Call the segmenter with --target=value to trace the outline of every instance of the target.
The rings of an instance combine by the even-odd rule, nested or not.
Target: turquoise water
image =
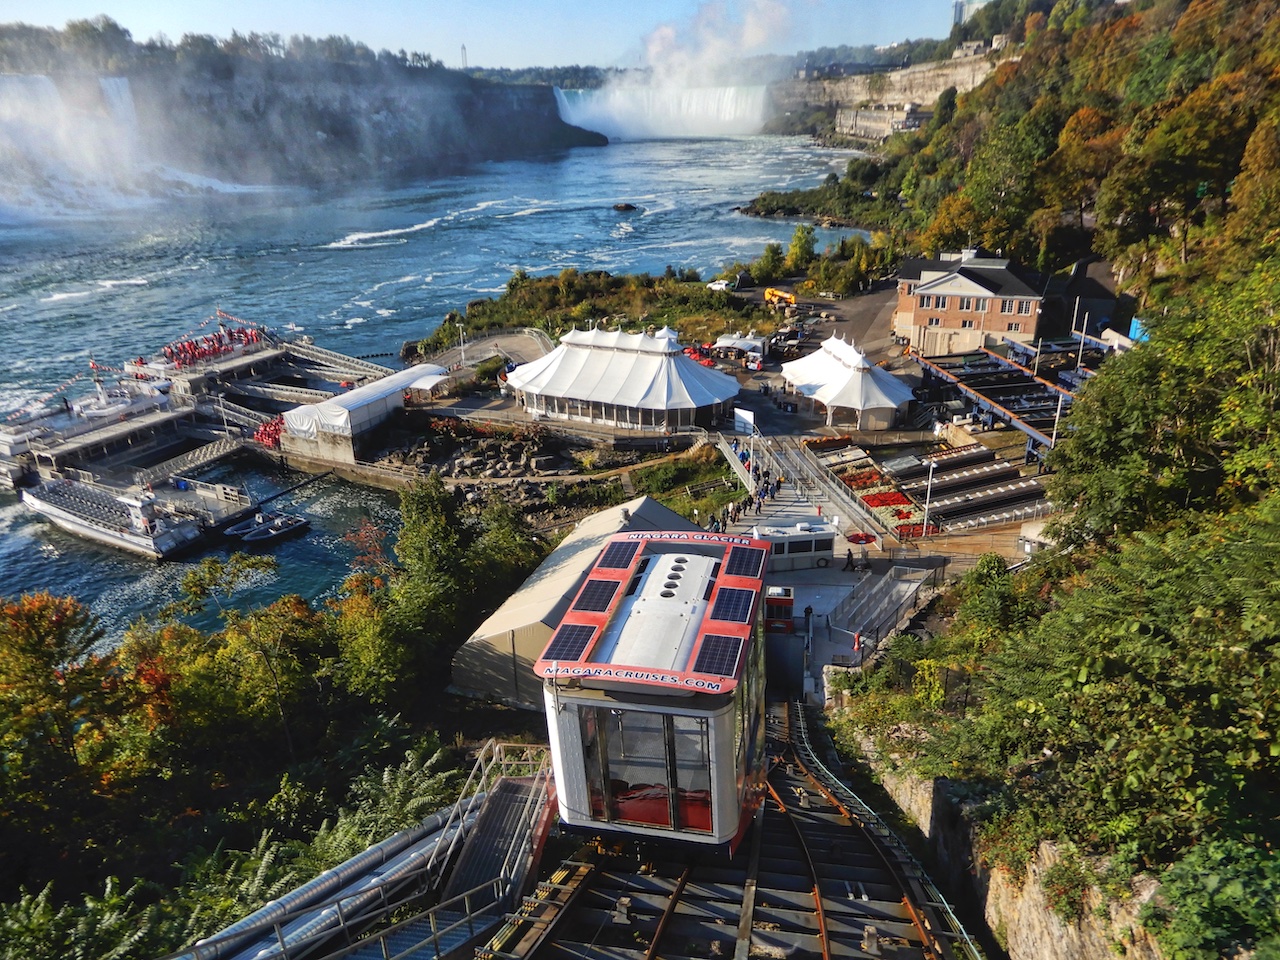
[[[754,259],[768,241],[788,243],[795,224],[746,218],[731,210],[764,190],[816,185],[830,172],[842,172],[850,153],[816,149],[802,140],[754,137],[716,140],[634,141],[537,160],[489,164],[450,178],[325,195],[295,190],[218,192],[159,204],[136,201],[114,211],[0,226],[0,411],[8,411],[80,377],[69,392],[88,391],[88,360],[114,364],[199,329],[217,307],[249,321],[306,332],[320,345],[357,356],[396,353],[402,342],[430,334],[446,313],[480,297],[497,296],[515,269],[543,275],[564,269],[661,272],[667,265],[713,273],[730,261]],[[0,593],[6,596],[43,589],[72,594],[90,604],[111,636],[176,595],[180,575],[200,558],[155,565],[66,535],[26,511],[12,494],[0,491]],[[328,478],[292,493],[283,502],[313,518],[308,535],[278,546],[279,572],[252,585],[240,599],[256,603],[290,591],[314,600],[332,594],[351,556],[341,537],[361,515],[395,525],[395,497]],[[265,472],[228,471],[260,496],[285,487],[298,478]],[[632,214],[612,210],[623,200],[638,207]],[[821,231],[820,243],[839,235]]]

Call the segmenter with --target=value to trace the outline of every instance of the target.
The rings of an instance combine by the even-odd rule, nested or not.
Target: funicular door
[[[677,716],[650,711],[584,706],[581,713],[585,768],[592,818],[606,822],[697,832],[710,832],[712,827],[708,721],[702,717]]]

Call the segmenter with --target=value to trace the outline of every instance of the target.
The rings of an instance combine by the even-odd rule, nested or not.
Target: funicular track
[[[770,711],[769,753],[773,761],[764,802],[734,858],[685,844],[600,846],[588,859],[581,850],[556,874],[559,882],[544,886],[550,904],[530,896],[521,912],[531,918],[524,924],[514,915],[502,941],[477,949],[476,956],[496,960],[526,957],[540,960],[705,960],[709,958],[822,958],[882,957],[981,960],[981,956],[921,869],[871,809],[823,767],[809,745],[801,705],[777,705]],[[591,859],[590,870],[573,866]],[[576,876],[571,889],[563,877]]]

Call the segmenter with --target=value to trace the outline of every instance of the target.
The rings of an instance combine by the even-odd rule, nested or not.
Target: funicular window
[[[580,711],[581,734],[583,746],[585,777],[588,792],[591,818],[597,820],[608,820],[606,813],[608,802],[607,779],[600,734],[600,727],[597,708],[583,707]]]
[[[708,833],[712,831],[711,784],[708,727],[706,719],[698,717],[671,716],[674,753],[678,801],[677,806],[678,829]]]

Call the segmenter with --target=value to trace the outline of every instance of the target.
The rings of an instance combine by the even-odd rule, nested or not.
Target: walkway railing
[[[288,352],[294,355],[315,361],[342,370],[353,370],[378,378],[384,377],[394,372],[392,368],[332,351],[312,344],[295,341],[285,341]]]
[[[923,569],[895,565],[886,577],[880,579],[868,590],[856,590],[830,612],[832,638],[843,637],[851,647],[857,634],[865,657],[883,639],[892,633],[897,624],[910,612],[918,608],[920,591],[926,583],[936,585],[942,582],[945,568]]]
[[[243,920],[183,950],[167,955],[159,960],[225,960],[247,954],[267,960],[292,960],[320,956],[325,944],[338,939],[340,956],[373,923],[388,917],[439,884],[449,863],[474,825],[489,788],[502,776],[533,777],[536,785],[527,812],[530,829],[517,835],[499,876],[451,899],[454,908],[467,907],[480,891],[498,892],[497,904],[506,903],[510,892],[523,880],[521,864],[527,869],[533,836],[531,826],[539,820],[547,802],[550,767],[549,749],[537,745],[503,744],[491,739],[481,748],[458,801],[450,809],[427,818],[419,827],[396,834],[278,899]],[[437,838],[430,848],[410,858],[409,851],[433,837]],[[395,866],[384,875],[376,875],[377,869]]]
[[[833,478],[828,470],[801,444],[789,437],[775,437],[776,449],[785,455],[785,463],[781,465],[785,475],[797,478],[804,486],[831,503],[831,508],[827,512],[832,515],[838,514],[848,518],[849,525],[876,538],[877,549],[883,549],[885,537],[898,539],[874,514],[870,509],[841,482]]]

